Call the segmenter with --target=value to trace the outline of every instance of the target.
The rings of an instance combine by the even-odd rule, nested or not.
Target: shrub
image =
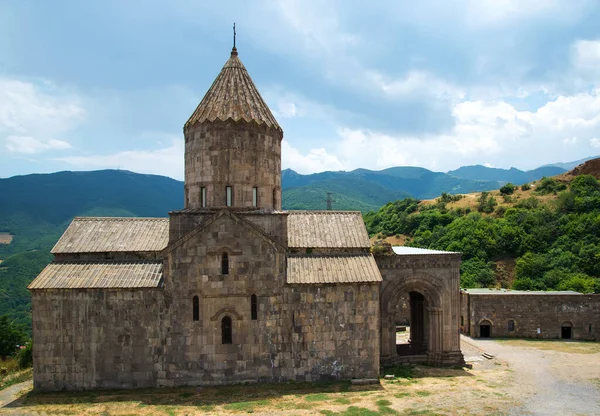
[[[554,194],[558,192],[566,189],[566,185],[551,178],[545,177],[541,179],[540,183],[535,192],[541,195],[545,195],[547,194],[554,193]]]
[[[521,190],[523,191],[527,191],[531,189],[531,185],[527,183],[521,186]]]
[[[516,188],[515,187],[512,183],[507,183],[507,184],[500,188],[500,193],[503,195],[509,195],[513,194]]]
[[[19,351],[18,356],[18,360],[19,366],[21,369],[28,368],[32,366],[32,344],[33,343],[29,342],[26,347],[26,348]]]

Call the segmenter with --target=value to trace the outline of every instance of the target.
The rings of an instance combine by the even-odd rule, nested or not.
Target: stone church
[[[281,143],[284,133],[259,93],[235,49],[185,126],[185,204],[182,210],[169,212],[169,218],[120,218],[76,217],[51,251],[55,258],[29,286],[32,295],[34,387],[41,390],[65,390],[223,384],[248,382],[305,381],[378,377],[381,364],[418,361],[435,365],[462,365],[459,335],[460,298],[459,279],[460,254],[400,247],[375,257],[360,212],[320,211],[281,211]],[[404,298],[410,317],[410,342],[396,343],[397,311]]]

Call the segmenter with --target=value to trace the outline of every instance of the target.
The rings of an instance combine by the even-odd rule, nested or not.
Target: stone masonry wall
[[[291,287],[286,284],[286,249],[267,237],[258,235],[252,227],[238,223],[226,214],[211,223],[169,254],[166,262],[165,295],[171,320],[167,342],[167,376],[158,380],[158,385],[210,385],[260,381],[315,380],[327,378],[373,377],[378,374],[379,360],[378,312],[379,304],[379,285],[299,285]],[[232,319],[232,344],[222,344],[221,322],[226,315]],[[254,293],[259,303],[257,320],[251,320],[251,297]],[[193,320],[193,296],[199,297],[200,314],[198,322]],[[222,252],[228,252],[229,274],[221,274]],[[262,214],[277,220],[283,216],[276,214]],[[272,221],[266,218],[253,224]]]
[[[162,289],[110,290],[32,290],[34,388],[41,390],[77,390],[86,389],[152,387],[161,372],[165,340],[161,328],[166,316]]]
[[[569,323],[572,327],[572,338],[583,340],[600,340],[600,295],[574,294],[499,294],[474,294],[466,295],[463,291],[463,316],[470,335],[474,337],[480,337],[480,322],[487,319],[492,325],[491,330],[491,337],[543,338],[552,339],[561,338],[561,326],[565,323]],[[508,332],[508,320],[514,320],[514,331]],[[538,336],[536,328],[540,328],[541,332]],[[466,309],[470,304],[470,313]]]
[[[379,283],[375,284],[363,284],[295,285],[286,287],[284,296],[285,308],[291,315],[291,325],[283,330],[291,332],[292,350],[283,354],[283,365],[291,367],[290,378],[299,381],[310,381],[328,379],[377,378],[379,373]]]
[[[281,210],[281,148],[282,132],[253,123],[226,121],[216,121],[194,125],[185,131],[185,208],[201,208],[201,186],[206,188],[207,207],[212,208],[226,206],[226,186],[231,186],[233,193],[232,207],[251,207],[253,202],[252,197],[253,187],[258,187],[257,207]]]
[[[278,379],[281,375],[275,368],[274,362],[285,341],[279,329],[285,325],[281,310],[282,289],[285,279],[285,249],[275,244],[246,225],[241,224],[224,214],[181,245],[170,252],[165,265],[165,290],[171,321],[167,343],[167,356],[168,362],[166,378],[158,381],[163,385],[221,384],[239,382]],[[232,344],[222,344],[221,323],[226,315],[232,319]],[[253,294],[258,298],[258,320],[251,320],[250,301]],[[200,314],[198,322],[193,320],[193,297],[198,295]],[[221,259],[224,252],[228,254],[229,274],[221,274]]]

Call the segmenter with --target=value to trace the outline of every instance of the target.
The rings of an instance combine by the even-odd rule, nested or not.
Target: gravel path
[[[528,348],[521,348],[500,342],[462,337],[461,342],[494,355],[496,359],[507,362],[514,373],[515,382],[511,389],[511,393],[518,403],[510,411],[510,415],[600,415],[600,387],[594,384],[593,378],[600,377],[600,354],[578,354]]]
[[[0,391],[0,415],[20,415],[31,414],[22,409],[5,407],[17,399],[17,394],[24,389],[31,389],[33,385],[32,379],[24,382],[16,384]]]

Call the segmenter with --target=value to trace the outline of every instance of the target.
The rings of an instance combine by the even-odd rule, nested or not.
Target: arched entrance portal
[[[441,290],[421,280],[417,282],[403,280],[386,286],[381,297],[381,360],[383,364],[395,364],[405,362],[439,364],[442,353],[442,340],[443,320],[441,304]]]

